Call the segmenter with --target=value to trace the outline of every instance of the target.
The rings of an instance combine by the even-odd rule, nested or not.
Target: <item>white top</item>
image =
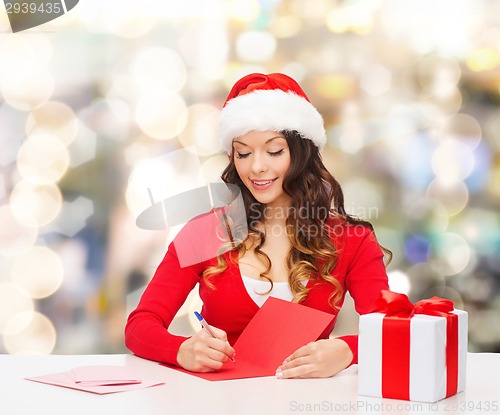
[[[260,308],[270,296],[289,301],[293,300],[293,295],[288,283],[289,282],[273,282],[273,286],[272,291],[268,292],[271,287],[271,283],[266,280],[259,280],[243,275],[241,276],[242,280],[249,295]]]

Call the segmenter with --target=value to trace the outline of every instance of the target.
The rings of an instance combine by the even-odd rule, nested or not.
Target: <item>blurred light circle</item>
[[[2,41],[0,43],[0,55],[2,58],[0,61],[0,84],[8,76],[21,72],[24,72],[34,64],[35,56],[35,52],[29,43],[27,35],[20,34],[19,36],[6,36],[2,37]]]
[[[34,311],[34,301],[29,297],[16,285],[9,282],[4,283],[0,283],[0,335],[4,334],[7,323],[13,316],[20,312],[27,311]]]
[[[453,301],[455,302],[455,309],[464,309],[464,301],[462,295],[456,290],[448,286],[442,285],[439,285],[428,288],[421,296],[424,300],[425,299],[435,296]]]
[[[297,61],[290,61],[285,64],[282,68],[281,72],[290,76],[298,82],[300,83],[305,79],[307,72],[306,68],[304,66],[301,62]]]
[[[17,167],[22,177],[35,184],[51,184],[60,180],[66,172],[69,166],[69,155],[68,150],[63,142],[58,138],[52,135],[46,134],[36,134],[29,137],[23,144],[18,152],[17,161]]]
[[[50,354],[54,349],[56,342],[56,331],[52,322],[44,315],[38,312],[22,312],[13,316],[6,325],[3,340],[5,348],[9,354],[17,355],[22,354],[28,355],[33,354]]]
[[[255,20],[259,16],[260,10],[260,6],[258,0],[233,0],[226,5],[228,6],[230,15],[233,19],[238,20],[245,22],[251,22]]]
[[[379,189],[371,182],[361,179],[354,179],[346,182],[343,187],[346,202],[345,205],[346,211],[350,214],[363,219],[373,220],[380,217],[380,211],[384,209],[384,204]]]
[[[459,111],[462,106],[463,101],[461,92],[457,87],[456,89],[447,96],[443,98],[439,98],[432,96],[424,97],[420,97],[418,102],[420,110],[425,117],[433,121],[440,123],[445,123],[449,118],[449,117],[454,115]]]
[[[406,273],[410,281],[412,290],[414,292],[420,293],[425,291],[431,286],[440,286],[445,285],[445,276],[439,272],[428,263],[427,262],[423,262],[411,266],[411,267],[406,270]]]
[[[208,183],[220,182],[222,181],[221,177],[220,177],[223,171],[227,166],[229,162],[229,157],[225,154],[219,154],[213,156],[209,158],[203,162],[202,167],[203,173]]]
[[[169,93],[165,91],[161,93],[154,92],[145,94],[139,100],[136,107],[135,114],[136,122],[143,132],[155,139],[161,140],[165,140],[173,138],[182,132],[186,126],[188,117],[188,113],[185,102],[181,96],[175,93]]]
[[[391,228],[377,225],[376,229],[377,239],[382,246],[388,249],[392,252],[393,256],[390,265],[392,267],[398,267],[404,260],[404,254],[403,250],[404,240],[402,232],[396,228]]]
[[[347,17],[346,19],[345,7],[336,7],[327,14],[326,19],[326,25],[328,29],[334,33],[344,33],[348,31],[350,26]]]
[[[484,122],[485,136],[489,139],[488,141],[493,145],[495,150],[500,152],[500,110],[497,109],[490,114],[487,119],[485,123]]]
[[[379,64],[373,64],[363,69],[361,76],[360,83],[361,88],[370,95],[375,96],[380,95],[385,93],[390,90],[391,84],[392,76],[390,71],[383,66]]]
[[[134,141],[128,146],[123,150],[124,156],[127,164],[132,167],[143,159],[145,159],[149,156],[150,152],[150,147],[146,145],[141,143],[138,140]]]
[[[13,214],[19,222],[32,227],[40,227],[52,222],[57,217],[61,210],[63,200],[60,189],[55,184],[45,185],[35,185],[26,181],[20,181],[13,189],[10,196],[10,206]]]
[[[481,347],[478,352],[486,350],[483,348],[492,349],[497,346],[500,335],[500,325],[498,319],[498,310],[489,308],[487,309],[478,309],[474,314],[473,311],[469,311],[470,305],[468,308],[470,321],[469,322],[469,337],[474,339],[474,343],[480,345]]]
[[[131,109],[128,103],[120,99],[95,99],[90,106],[78,114],[80,118],[90,129],[90,131],[108,139],[116,141],[122,141],[126,139],[130,130],[131,114]]]
[[[264,62],[270,59],[275,53],[277,45],[276,38],[271,33],[262,31],[247,31],[240,34],[236,40],[236,51],[238,56],[242,61],[251,62]]]
[[[0,254],[8,256],[15,256],[22,252],[34,244],[38,234],[37,229],[21,224],[14,215],[10,206],[8,205],[0,206]]]
[[[487,189],[488,189],[488,194],[493,197],[499,200],[500,200],[500,166],[496,166],[491,170],[490,174],[490,178]]]
[[[467,298],[471,301],[482,303],[489,303],[495,292],[495,283],[490,274],[484,272],[478,271],[480,272],[475,272],[467,278],[462,279],[460,285],[461,291],[467,293]]]
[[[300,33],[302,26],[302,21],[299,16],[289,15],[277,16],[274,20],[272,25],[270,29],[274,35],[278,38],[285,38],[292,37]]]
[[[497,49],[486,47],[478,48],[473,50],[465,60],[466,65],[474,72],[479,72],[492,70],[500,64],[500,55]]]
[[[453,182],[442,181],[439,179],[434,179],[429,185],[426,192],[426,196],[432,199],[438,200],[447,210],[449,215],[452,216],[457,214],[465,208],[469,200],[469,192],[465,183],[461,181]]]
[[[145,13],[145,9],[149,7],[144,1],[130,0],[120,0],[120,7],[112,7],[113,2],[110,3],[107,16],[106,22],[104,25],[107,30],[119,36],[126,38],[136,38],[145,34],[151,29],[154,23],[154,16],[149,13]]]
[[[453,139],[467,145],[472,149],[476,148],[481,140],[482,136],[482,129],[477,119],[467,114],[459,113],[449,118],[446,122],[440,134],[440,139],[445,140]]]
[[[326,14],[326,25],[328,29],[334,33],[343,33],[350,31],[360,35],[366,34],[370,32],[373,26],[373,18],[372,14],[362,7],[354,3],[349,3],[344,6],[336,7]]]
[[[43,69],[36,72],[32,72],[24,74],[12,74],[4,79],[2,83],[2,91],[5,101],[14,108],[25,111],[33,109],[49,100],[54,90],[54,82],[51,74],[47,69]]]
[[[68,145],[75,139],[78,129],[78,121],[74,112],[69,106],[61,102],[55,101],[49,101],[32,110],[26,121],[26,131],[27,135],[32,135],[35,133],[48,133],[53,135],[60,139],[64,144]]]
[[[221,151],[221,146],[218,133],[219,125],[219,110],[211,105],[205,104],[196,104],[188,107],[188,123],[185,129],[179,135],[179,140],[184,147],[195,146],[197,154],[201,156],[209,156]]]
[[[49,68],[51,63],[54,52],[53,42],[50,36],[46,34],[40,33],[30,33],[27,35],[27,39],[31,47],[34,52],[34,60],[30,69],[31,70],[36,69],[45,69]]]
[[[350,97],[354,95],[356,88],[354,80],[352,76],[337,74],[332,74],[328,75],[322,75],[317,77],[315,81],[315,89],[318,94],[326,98],[338,100]]]
[[[338,142],[342,150],[348,153],[354,154],[361,150],[366,145],[365,140],[369,138],[365,132],[365,124],[361,119],[359,104],[353,101],[349,101],[342,106],[341,115],[341,124],[333,129],[331,137],[338,136]]]
[[[47,35],[32,32],[28,34],[17,33],[15,36],[4,36],[0,44],[0,55],[2,58],[0,61],[0,84],[11,75],[17,75],[30,73],[36,70],[45,69],[49,66],[53,53],[52,45]]]
[[[447,232],[435,237],[431,243],[431,251],[429,259],[430,264],[439,272],[446,276],[455,275],[465,270],[471,260],[472,256],[471,248],[467,242],[463,237],[455,233]]]
[[[0,199],[4,198],[6,195],[6,182],[4,177],[3,174],[0,174]]]
[[[406,238],[404,245],[404,253],[406,258],[409,262],[413,264],[420,263],[427,261],[429,253],[429,248],[430,242],[424,235],[412,234]]]
[[[407,218],[406,225],[411,233],[420,234],[433,234],[443,232],[447,229],[449,222],[449,217],[447,209],[437,200],[427,198],[423,198],[418,200],[412,200],[406,209],[407,213]]]
[[[442,55],[431,55],[422,58],[418,63],[416,67],[416,77],[419,84],[422,88],[425,95],[441,98],[445,98],[454,93],[461,76],[461,71],[460,66],[457,61],[450,57],[446,57]]]
[[[410,282],[407,275],[403,272],[399,270],[395,270],[388,273],[388,281],[390,290],[398,293],[407,294],[410,292],[411,287]]]
[[[177,52],[167,48],[159,47],[148,47],[141,50],[135,58],[131,66],[131,73],[135,83],[141,92],[147,92],[164,91],[178,92],[184,87],[187,77],[187,72],[184,62]]]
[[[446,183],[454,183],[458,181],[463,180],[469,176],[474,167],[475,159],[471,149],[466,145],[456,140],[449,139],[442,142],[434,152],[432,156],[432,168],[437,178]]]
[[[455,227],[457,231],[467,239],[482,256],[489,257],[494,257],[498,255],[498,251],[500,247],[500,217],[497,211],[483,208],[469,208],[458,217],[455,222]]]
[[[111,33],[128,38],[135,38],[144,35],[151,27],[157,17],[158,8],[156,2],[153,6],[150,2],[134,0],[121,0],[116,8],[117,2],[111,1],[100,3],[98,9],[95,8],[93,3],[87,4],[79,4],[76,14],[68,12],[67,16],[75,16],[85,25],[89,32],[94,33]],[[56,19],[57,22],[62,19]]]
[[[129,209],[133,214],[135,218],[154,203],[159,202],[163,199],[164,195],[159,193],[158,189],[164,189],[165,183],[175,181],[174,177],[175,173],[172,167],[164,161],[157,159],[145,159],[140,161],[135,165],[129,178],[125,196],[126,202]],[[148,189],[151,190],[154,200],[151,200]]]
[[[17,256],[14,260],[11,272],[12,281],[25,291],[31,298],[38,299],[47,297],[53,294],[60,286],[63,280],[63,264],[58,254],[49,248],[41,246],[34,246]]]
[[[186,29],[182,34],[179,40],[178,45],[179,50],[187,65],[191,69],[189,72],[189,82],[186,83],[186,88],[193,92],[194,96],[205,95],[211,88],[211,93],[216,89],[216,85],[214,81],[218,81],[224,77],[226,71],[229,48],[230,49],[227,30],[224,26],[215,21],[203,24],[192,26]],[[201,75],[197,81],[196,77],[197,71]]]

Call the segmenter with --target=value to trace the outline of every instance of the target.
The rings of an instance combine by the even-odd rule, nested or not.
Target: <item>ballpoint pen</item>
[[[194,311],[194,313],[197,318],[200,322],[203,328],[205,328],[210,335],[214,338],[218,338],[210,327],[206,322],[201,314],[196,311]],[[234,362],[235,362],[234,358],[228,356],[231,361]]]

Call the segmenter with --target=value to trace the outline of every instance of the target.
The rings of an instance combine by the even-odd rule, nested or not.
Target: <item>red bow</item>
[[[380,312],[390,316],[411,318],[415,314],[423,314],[437,316],[445,316],[451,313],[454,309],[455,302],[435,296],[431,298],[418,301],[414,304],[410,301],[407,295],[390,291],[391,290],[382,290],[380,296],[376,302],[372,312]]]

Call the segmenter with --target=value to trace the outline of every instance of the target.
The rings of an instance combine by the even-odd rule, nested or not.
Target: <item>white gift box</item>
[[[446,355],[447,333],[447,317],[439,317],[422,314],[415,314],[410,318],[409,361],[409,381],[409,401],[434,402],[447,397],[447,360]],[[388,398],[405,399],[398,396],[386,396],[383,392],[383,364],[382,360],[383,346],[383,322],[386,315],[382,313],[373,313],[360,316],[359,329],[358,362],[358,374],[359,380],[358,393],[362,395]],[[465,387],[468,332],[468,313],[461,310],[455,310],[451,313],[458,315],[458,371],[456,393],[463,391]],[[384,381],[405,383],[398,379],[384,379]],[[397,365],[401,363],[394,360],[388,364]]]

